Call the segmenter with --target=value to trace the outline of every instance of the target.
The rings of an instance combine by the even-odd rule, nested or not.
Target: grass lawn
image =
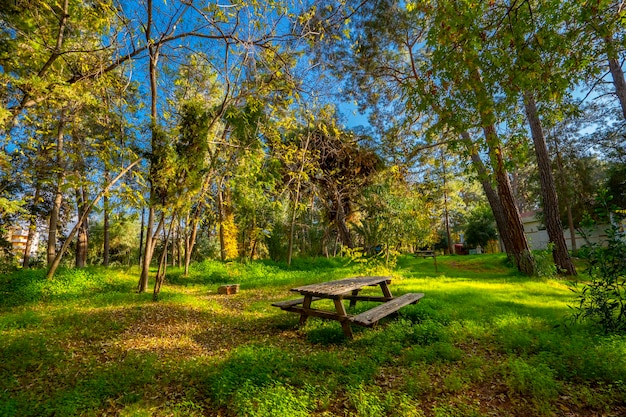
[[[347,265],[345,260],[296,261],[291,268],[273,262],[231,263],[206,262],[194,265],[191,277],[183,278],[179,271],[171,269],[159,303],[151,302],[152,294],[135,294],[138,270],[92,268],[61,271],[53,282],[44,281],[44,271],[22,271],[0,278],[0,416],[442,416],[626,416],[626,336],[606,336],[585,325],[571,325],[569,317],[573,296],[565,281],[529,279],[516,274],[501,255],[437,257],[437,273],[432,259],[401,257],[393,271],[359,265]],[[395,296],[414,291],[427,294],[419,304],[402,308],[399,318],[383,320],[374,330],[353,326],[354,340],[346,340],[338,323],[310,319],[305,328],[297,329],[298,316],[270,306],[272,302],[294,297],[289,287],[365,274],[392,274],[391,289]],[[238,282],[242,287],[237,295],[217,295],[218,285]],[[376,304],[358,303],[356,312]]]

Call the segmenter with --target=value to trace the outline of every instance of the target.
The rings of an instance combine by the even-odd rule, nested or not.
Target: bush
[[[587,272],[591,280],[579,290],[574,283],[573,289],[576,293],[577,305],[571,306],[574,311],[572,318],[574,322],[587,319],[598,324],[605,333],[626,332],[626,236],[618,230],[617,226],[613,226],[607,231],[608,241],[606,247],[598,244],[588,244],[581,248],[580,256],[588,260],[589,266]]]

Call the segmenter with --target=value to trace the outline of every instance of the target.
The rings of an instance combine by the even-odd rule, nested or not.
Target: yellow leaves
[[[4,106],[0,106],[0,129],[4,129],[8,126],[4,126],[11,115],[11,112],[7,110]]]
[[[238,228],[235,222],[234,215],[235,214],[229,213],[224,216],[224,219],[221,225],[223,233],[224,247],[225,259],[233,259],[237,258],[239,253],[237,240],[238,234]]]

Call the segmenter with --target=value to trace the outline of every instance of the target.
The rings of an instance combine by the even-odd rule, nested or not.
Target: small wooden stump
[[[221,286],[218,289],[218,294],[222,294],[229,295],[238,293],[240,284],[229,284]]]

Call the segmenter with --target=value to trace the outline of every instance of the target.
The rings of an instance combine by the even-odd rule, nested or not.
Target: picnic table
[[[352,338],[351,324],[372,327],[381,319],[397,311],[404,306],[418,302],[425,295],[421,293],[408,293],[398,297],[394,297],[389,288],[391,277],[387,276],[373,276],[365,277],[361,276],[339,280],[308,285],[292,288],[291,291],[300,293],[303,298],[278,302],[271,304],[283,310],[300,314],[300,325],[303,325],[310,316],[339,321],[346,336]],[[381,302],[382,304],[356,315],[349,315],[344,305],[344,300],[350,300],[350,307],[354,307],[357,301],[368,301]],[[322,310],[310,307],[314,301],[333,299],[335,311]],[[359,295],[360,291],[367,286],[379,286],[383,296]]]

